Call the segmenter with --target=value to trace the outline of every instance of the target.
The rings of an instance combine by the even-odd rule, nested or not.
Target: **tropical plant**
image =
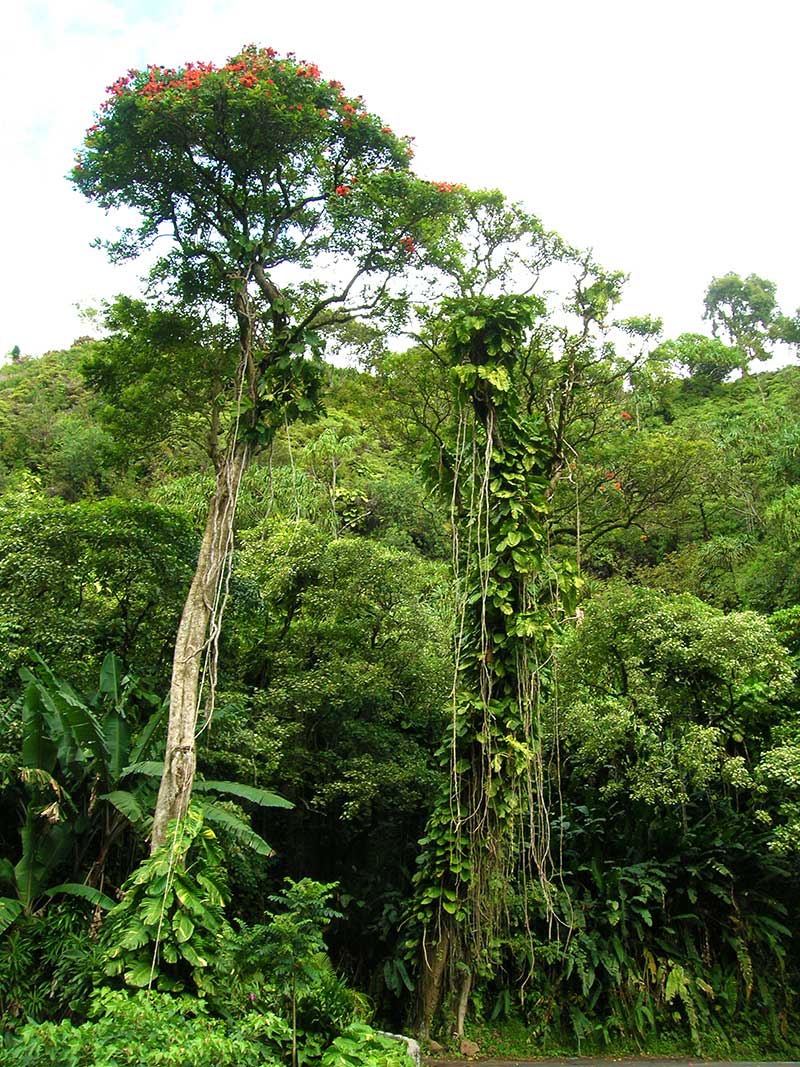
[[[747,375],[752,359],[765,360],[771,357],[775,340],[786,339],[796,344],[796,323],[782,315],[777,304],[775,283],[750,273],[745,279],[734,273],[712,279],[705,296],[705,318],[710,320],[714,334],[723,331],[738,354],[738,363],[743,375]]]
[[[226,1000],[275,1010],[290,1018],[292,1067],[313,1057],[315,1046],[319,1051],[351,1022],[361,1004],[358,997],[347,988],[332,968],[326,952],[324,933],[331,920],[342,916],[329,903],[336,884],[324,884],[305,878],[297,882],[286,878],[284,892],[270,897],[273,907],[268,922],[252,925],[240,922],[236,933],[227,936],[219,969],[225,977]]]
[[[543,303],[534,297],[508,296],[451,301],[440,344],[450,364],[460,415],[454,451],[443,457],[445,490],[451,501],[457,588],[456,663],[451,718],[438,753],[449,770],[447,784],[438,791],[421,846],[411,909],[415,935],[406,943],[420,954],[422,1028],[427,1036],[444,995],[457,1033],[462,1034],[472,986],[492,968],[505,920],[505,901],[517,866],[547,880],[549,860],[546,823],[532,798],[543,796],[539,707],[549,684],[548,660],[562,617],[571,611],[577,583],[573,566],[548,552],[546,529],[551,480],[561,466],[543,420],[524,408],[512,384],[531,325],[543,312]]]
[[[226,927],[224,907],[228,899],[227,882],[220,847],[212,830],[205,825],[202,811],[192,806],[184,818],[173,822],[168,840],[145,859],[122,887],[122,899],[110,912],[103,927],[103,940],[107,953],[105,973],[110,976],[121,976],[128,985],[178,992],[185,988],[207,992],[213,989],[213,963]]]
[[[66,891],[107,909],[114,902],[100,891],[108,852],[138,807],[134,793],[126,793],[128,814],[120,817],[103,801],[114,804],[111,792],[125,776],[129,756],[140,760],[153,743],[158,720],[158,699],[143,690],[135,680],[121,675],[122,662],[111,652],[103,659],[98,692],[87,700],[39,660],[39,678],[26,668],[21,673],[26,686],[21,703],[23,730],[21,761],[17,790],[25,816],[21,832],[21,855],[15,866],[4,858],[0,874],[16,887],[17,899],[2,900],[2,916],[6,926],[23,912],[30,914],[43,897]],[[151,705],[151,713],[134,745],[131,740],[136,701]],[[53,874],[65,869],[74,877],[85,877],[83,885],[76,881],[53,886]]]
[[[97,692],[86,696],[53,674],[41,659],[36,674],[26,669],[21,672],[26,685],[21,707],[23,722],[22,759],[17,789],[24,813],[20,858],[14,867],[8,859],[0,860],[0,877],[16,885],[17,897],[0,899],[0,924],[7,926],[24,911],[30,914],[45,896],[70,892],[106,909],[115,903],[100,890],[106,880],[106,864],[112,848],[126,830],[133,828],[143,840],[150,831],[157,782],[162,772],[162,763],[152,758],[164,742],[159,729],[165,717],[166,703],[142,687],[135,677],[123,673],[122,661],[111,652],[104,658]],[[290,801],[245,783],[205,780],[198,782],[199,805],[206,820],[220,827],[224,834],[263,855],[271,855],[270,845],[246,823],[241,812],[219,799],[223,795],[261,806],[291,808]],[[53,875],[65,869],[74,881],[53,886]]]
[[[67,1020],[60,1023],[26,1024],[12,1038],[4,1052],[3,1062],[10,1067],[138,1067],[158,1064],[166,1067],[277,1067],[279,1061],[270,1038],[274,1020],[254,1013],[231,1024],[209,1016],[204,1000],[143,991],[133,995],[107,989],[96,992],[88,1021],[77,1027]]]
[[[196,536],[182,515],[147,503],[110,498],[72,504],[49,500],[40,491],[0,498],[0,625],[5,655],[0,670],[1,693],[13,697],[18,691],[18,669],[35,664],[34,652],[44,658],[55,672],[81,687],[95,686],[105,652],[112,648],[135,674],[159,688],[166,683],[165,652],[180,613],[180,604],[196,550]]]
[[[0,1032],[14,1030],[27,1019],[44,1019],[83,1016],[88,1008],[90,996],[101,973],[104,954],[97,939],[97,914],[94,906],[76,897],[51,902],[45,910],[19,916],[0,940]]]

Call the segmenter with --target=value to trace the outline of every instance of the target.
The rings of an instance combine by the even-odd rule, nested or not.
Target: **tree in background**
[[[4,651],[0,686],[13,692],[17,668],[32,665],[34,652],[44,657],[59,674],[66,675],[79,687],[94,681],[105,653],[111,648],[148,684],[160,687],[168,676],[169,642],[179,616],[184,586],[191,576],[197,541],[188,523],[179,515],[147,503],[113,499],[70,504],[19,494],[0,501],[0,630]]]
[[[565,860],[560,905],[565,911],[559,963],[550,978],[538,973],[529,992],[532,1016],[569,1020],[576,1035],[614,1031],[646,1037],[669,1028],[682,1015],[696,1047],[742,1022],[771,1028],[776,1041],[794,985],[786,959],[791,946],[796,872],[779,854],[792,838],[798,787],[789,780],[796,765],[796,713],[792,706],[793,664],[766,619],[753,612],[722,613],[690,595],[668,596],[656,590],[613,582],[587,604],[582,623],[566,636],[559,658],[560,700],[550,708],[549,737],[560,752],[561,784],[565,801],[557,827]]]
[[[721,330],[739,354],[739,366],[744,376],[748,373],[750,363],[754,360],[764,361],[772,357],[774,343],[781,340],[796,344],[798,339],[797,320],[789,319],[781,313],[777,303],[775,283],[752,274],[743,279],[734,272],[712,280],[704,298],[704,318],[710,320],[715,338]]]
[[[216,480],[196,569],[176,638],[165,766],[154,822],[152,848],[163,842],[167,821],[186,812],[195,768],[195,730],[202,696],[201,665],[208,648],[212,696],[216,648],[232,544],[233,518],[240,479],[252,457],[288,420],[312,416],[318,404],[320,332],[364,315],[397,320],[405,307],[405,294],[392,284],[437,236],[454,187],[418,181],[409,170],[410,147],[335,81],[324,81],[316,65],[249,46],[219,69],[206,63],[129,72],[112,85],[95,124],[88,131],[71,177],[81,193],[104,208],[133,208],[141,219],[107,247],[114,260],[136,256],[162,236],[170,238],[170,250],[156,261],[151,277],[173,301],[198,313],[202,309],[216,329],[231,331],[218,341],[220,357],[231,365],[224,384],[230,408],[217,427]]]
[[[97,491],[108,491],[114,466],[113,443],[107,431],[97,420],[98,399],[86,385],[80,373],[80,364],[85,357],[91,342],[73,345],[68,351],[48,353],[37,359],[22,359],[0,368],[0,485],[12,487],[22,468],[30,471],[49,495],[56,494],[70,501]]]
[[[654,354],[655,359],[676,365],[687,372],[694,386],[702,393],[707,393],[715,386],[727,380],[734,370],[741,369],[741,354],[737,349],[725,344],[716,337],[710,338],[703,334],[680,334],[676,339],[664,342]]]

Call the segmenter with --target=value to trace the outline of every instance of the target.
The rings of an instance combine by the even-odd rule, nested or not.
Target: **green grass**
[[[611,1035],[605,1041],[601,1033],[586,1037],[579,1044],[572,1034],[542,1033],[518,1017],[492,1023],[467,1023],[465,1036],[479,1045],[481,1058],[514,1059],[538,1059],[582,1056],[609,1059],[636,1057],[665,1059],[674,1058],[698,1060],[775,1060],[800,1059],[800,1030],[787,1024],[785,1036],[777,1039],[760,1026],[742,1026],[742,1033],[723,1035],[714,1032],[701,1035],[701,1050],[694,1046],[688,1034],[676,1030],[651,1037],[644,1041],[621,1035]],[[460,1057],[459,1040],[436,1036],[447,1056]]]

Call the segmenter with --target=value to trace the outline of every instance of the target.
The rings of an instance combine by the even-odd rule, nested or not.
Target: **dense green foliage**
[[[716,1051],[756,1024],[766,1047],[786,1049],[796,977],[794,908],[800,780],[792,656],[799,646],[795,605],[799,546],[792,511],[800,381],[794,368],[694,388],[694,379],[666,375],[656,362],[631,393],[598,402],[604,431],[588,441],[557,494],[556,532],[569,559],[580,508],[581,556],[588,587],[581,624],[559,650],[558,697],[544,735],[560,749],[562,804],[551,812],[562,874],[550,935],[543,900],[530,943],[520,901],[512,903],[507,949],[499,945],[494,969],[472,992],[477,1015],[529,1019],[529,1033],[556,1048],[572,1032],[585,1044],[685,1033],[699,1047]],[[204,776],[269,786],[296,804],[283,814],[252,807],[252,826],[278,850],[278,860],[261,857],[219,828],[230,914],[255,931],[283,872],[338,882],[339,910],[329,934],[336,955],[396,1027],[415,975],[397,926],[411,890],[415,846],[442,778],[436,755],[452,674],[448,632],[452,607],[444,556],[446,512],[414,477],[415,439],[408,408],[397,407],[377,375],[330,369],[326,421],[277,441],[270,462],[255,465],[244,486],[218,713],[198,750]],[[9,564],[3,582],[8,654],[3,735],[6,812],[25,797],[31,812],[63,807],[62,821],[40,824],[50,837],[86,834],[69,804],[82,805],[80,780],[106,794],[84,748],[64,749],[53,782],[22,780],[21,666],[44,686],[49,676],[32,652],[88,691],[72,690],[100,721],[117,707],[109,692],[89,690],[109,647],[145,680],[128,680],[123,709],[133,739],[160,703],[149,691],[164,684],[163,648],[178,611],[163,594],[186,579],[203,485],[146,474],[141,503],[89,498],[63,503],[41,457],[23,454],[7,473],[3,517]],[[88,1010],[92,976],[107,967],[109,941],[87,942],[78,932],[93,912],[91,901],[60,905],[56,896],[46,912],[16,919],[5,933],[1,992],[8,1020],[29,1012],[39,1019]],[[107,821],[95,799],[92,816],[100,832],[81,869],[48,841],[46,887],[81,884],[108,832],[117,841],[123,819]],[[131,453],[131,468],[108,467],[128,496],[141,474]],[[283,989],[264,1001],[264,1009],[288,1017]],[[24,857],[10,828],[3,849],[14,866]],[[48,958],[66,972],[54,1000]],[[17,383],[39,367],[36,360],[12,368]],[[229,947],[220,944],[218,961],[237,958],[232,926]],[[125,877],[120,858],[107,869],[115,886]],[[285,1021],[281,1048],[290,1056],[291,1026]],[[316,1030],[300,1018],[301,1044]]]
[[[113,247],[123,257],[171,225],[174,249],[156,267],[157,300],[119,299],[104,312],[103,337],[0,367],[0,1022],[8,1064],[244,1063],[307,1067],[399,1067],[402,1049],[367,1025],[424,1026],[444,1042],[460,1027],[524,1029],[519,1053],[593,1049],[798,1055],[800,819],[800,370],[753,365],[800,335],[766,279],[720,275],[704,295],[714,338],[688,333],[664,342],[656,319],[612,320],[624,283],[498,194],[419,180],[409,172],[407,144],[310,64],[249,48],[224,68],[153,69],[122,79],[83,149],[73,181],[103,206],[138,206],[141,224]],[[147,857],[165,749],[170,662],[212,495],[235,450],[242,448],[224,600],[215,703],[197,707],[197,770],[190,806]],[[433,287],[411,344],[402,349],[392,331],[412,304],[399,279],[413,259]],[[330,254],[354,264],[355,290],[328,292],[309,271]],[[148,147],[157,144],[170,185],[153,195]],[[267,276],[279,263],[293,266],[280,293]],[[243,147],[254,138],[265,182]]]

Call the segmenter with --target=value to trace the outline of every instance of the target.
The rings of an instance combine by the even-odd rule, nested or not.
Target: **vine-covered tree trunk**
[[[509,905],[517,887],[531,876],[548,878],[549,826],[543,803],[541,744],[537,715],[547,683],[547,663],[554,634],[574,587],[569,564],[553,560],[547,548],[548,489],[555,457],[544,424],[520,405],[514,375],[527,328],[540,307],[533,298],[509,297],[477,299],[455,309],[445,348],[457,384],[461,426],[456,436],[461,450],[447,465],[455,480],[446,487],[453,504],[452,522],[458,550],[454,553],[460,601],[452,720],[440,752],[448,774],[425,831],[412,913],[420,931],[420,1029],[426,1037],[441,1006],[445,1005],[448,1031],[462,1035],[472,987],[496,962],[508,921]]]
[[[250,455],[249,445],[237,441],[220,462],[195,572],[184,607],[176,638],[170,692],[169,722],[163,772],[154,815],[151,843],[151,852],[164,843],[168,821],[184,817],[189,804],[196,763],[195,739],[201,692],[200,681],[206,649],[212,636],[208,630],[218,608],[227,559],[232,542],[236,500],[239,484]]]

